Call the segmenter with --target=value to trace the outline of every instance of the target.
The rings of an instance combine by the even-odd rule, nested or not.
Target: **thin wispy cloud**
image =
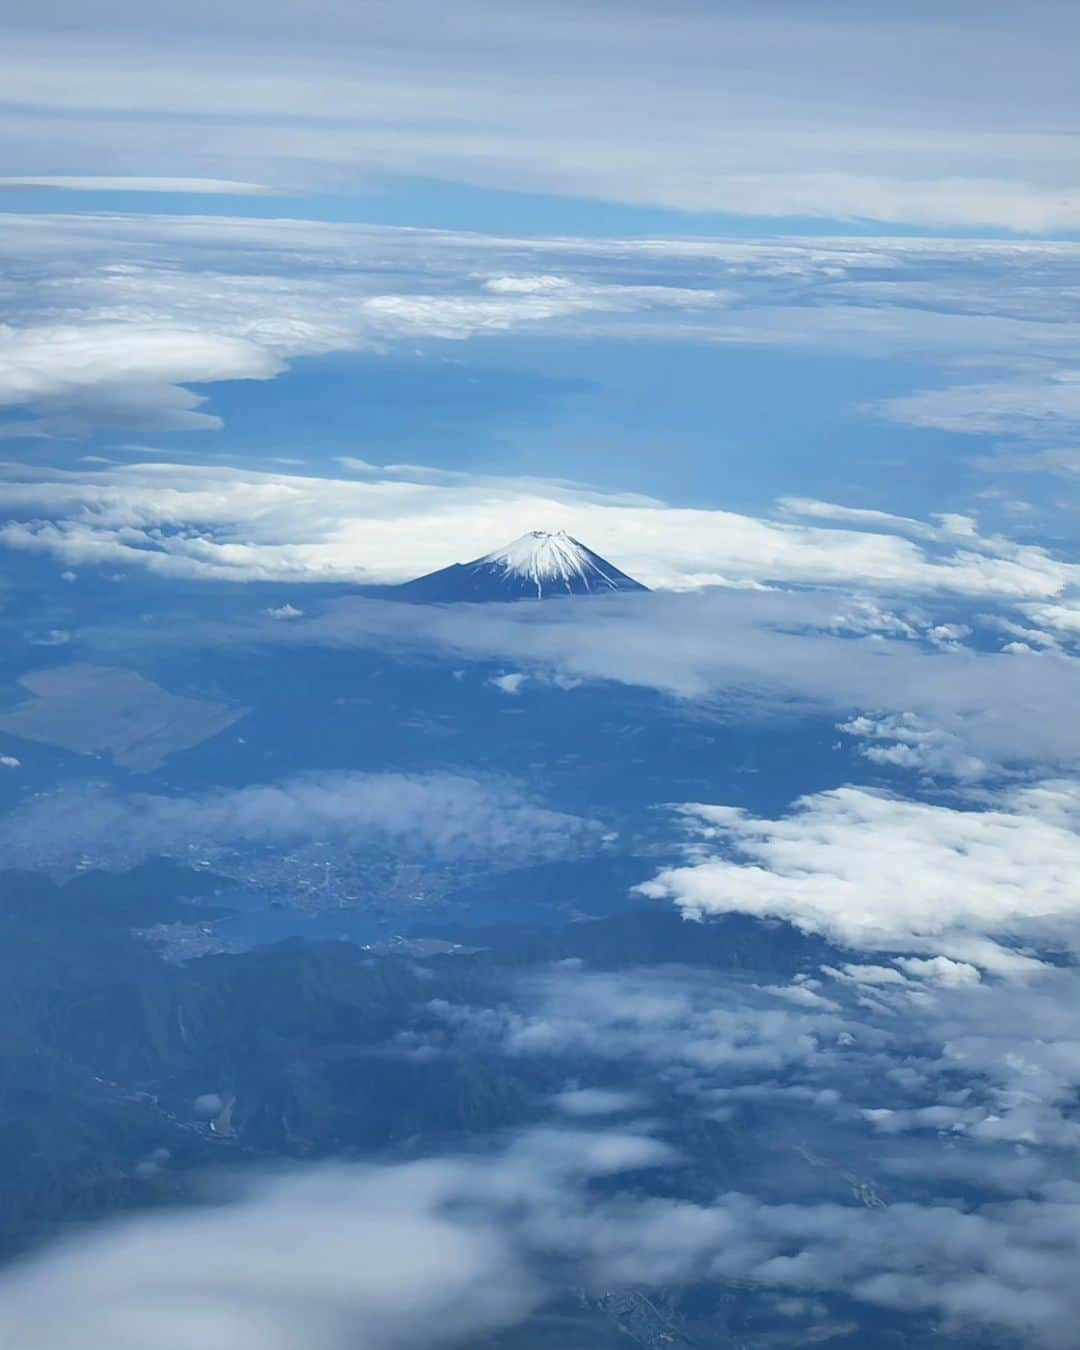
[[[272,379],[297,359],[346,352],[392,352],[422,341],[459,342],[512,334],[618,341],[694,341],[712,346],[937,363],[945,374],[941,387],[859,404],[869,437],[878,418],[913,427],[1055,439],[1080,424],[1071,369],[1080,327],[1069,296],[1080,267],[1080,245],[919,240],[641,240],[508,237],[284,220],[100,215],[24,216],[10,212],[0,225],[0,254],[8,270],[0,408],[19,410],[0,424],[2,436],[74,436],[92,429],[220,430],[211,386],[222,381]]]
[[[1077,37],[1074,10],[1060,2],[1044,6],[1036,26],[1014,2],[938,11],[870,11],[835,5],[810,12],[781,0],[754,7],[676,5],[661,25],[649,5],[494,5],[478,0],[456,8],[450,25],[426,1],[320,9],[318,23],[301,23],[289,5],[156,6],[152,16],[120,0],[97,12],[92,41],[81,30],[86,14],[68,0],[11,28],[1,71],[10,112],[0,152],[10,174],[159,175],[164,143],[172,173],[325,191],[408,175],[474,187],[735,215],[905,222],[916,226],[1050,231],[1076,228],[1080,220],[1071,143],[1078,129],[1069,54]]]

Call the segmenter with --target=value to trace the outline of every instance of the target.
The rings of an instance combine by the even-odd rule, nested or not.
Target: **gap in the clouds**
[[[536,236],[631,237],[659,236],[756,238],[773,236],[1010,239],[1044,236],[990,228],[951,228],[916,226],[902,222],[805,216],[768,216],[688,211],[563,195],[520,192],[419,177],[393,176],[370,182],[363,190],[323,193],[267,191],[264,196],[167,192],[17,188],[0,191],[0,213],[118,211],[126,213],[220,216],[271,219],[286,218]],[[1056,231],[1052,237],[1065,240],[1080,238],[1077,231]]]
[[[228,453],[257,464],[269,458],[298,459],[309,472],[341,473],[335,457],[350,455],[379,464],[404,462],[472,472],[574,479],[610,490],[646,493],[685,505],[760,512],[782,495],[804,495],[917,515],[966,507],[985,479],[970,468],[970,438],[900,427],[861,410],[860,405],[933,383],[940,373],[929,367],[766,348],[748,349],[696,342],[500,337],[461,342],[426,342],[415,352],[300,360],[275,381],[203,385],[211,409],[226,421],[223,433],[146,438],[166,451],[178,444],[191,456]]]

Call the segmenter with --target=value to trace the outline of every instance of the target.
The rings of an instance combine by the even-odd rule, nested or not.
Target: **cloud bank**
[[[944,517],[934,525],[877,513],[851,512],[823,503],[784,503],[787,519],[769,520],[728,511],[682,508],[648,497],[610,493],[558,481],[461,474],[432,475],[419,468],[354,465],[354,476],[334,478],[218,467],[145,463],[79,471],[8,469],[0,475],[0,542],[9,548],[47,553],[68,565],[101,564],[139,566],[161,575],[242,581],[391,583],[485,553],[495,544],[536,528],[564,528],[652,587],[679,589],[797,583],[905,593],[1050,601],[1080,586],[1080,568],[1037,546],[981,534],[968,517]]]
[[[62,0],[11,27],[0,73],[11,110],[0,153],[8,174],[159,175],[165,161],[172,173],[333,192],[403,175],[480,187],[699,212],[899,221],[917,225],[1045,231],[1075,229],[1080,219],[1071,146],[1078,129],[1068,55],[1078,39],[1074,10],[1056,1],[1042,7],[1038,26],[1013,2],[889,13],[835,5],[813,12],[780,0],[746,9],[680,3],[662,16],[653,4],[531,5],[472,0],[458,7],[449,26],[429,0],[323,7],[312,25],[285,4],[158,5],[152,15],[123,0],[98,10],[91,38],[75,0]]]
[[[678,809],[698,843],[688,866],[667,868],[640,889],[647,896],[674,901],[689,916],[735,912],[783,919],[858,950],[938,954],[1005,973],[1031,971],[1039,967],[1038,945],[1066,943],[1075,955],[1080,949],[1080,897],[1074,884],[1080,862],[1080,788],[1064,780],[1008,791],[991,808],[963,810],[847,787],[803,798],[785,819],[761,819],[733,807],[687,804]]]
[[[5,866],[42,867],[65,872],[86,858],[113,868],[129,867],[153,855],[185,856],[241,847],[285,849],[320,839],[347,851],[392,850],[396,856],[454,862],[496,859],[506,865],[527,858],[561,857],[597,842],[600,830],[594,822],[546,808],[515,782],[504,780],[481,781],[461,775],[344,772],[301,775],[276,783],[207,791],[194,796],[121,795],[101,786],[72,786],[33,800],[0,820],[0,856]]]
[[[852,605],[848,596],[807,592],[715,590],[696,595],[657,594],[592,600],[586,611],[573,604],[430,607],[347,599],[330,603],[319,616],[284,625],[267,621],[241,635],[267,641],[373,647],[406,653],[437,651],[454,660],[488,661],[542,678],[519,685],[519,698],[552,684],[572,695],[575,681],[614,681],[757,716],[835,715],[862,747],[887,754],[885,762],[924,774],[972,780],[1007,768],[1043,772],[1068,769],[1080,759],[1080,734],[1072,717],[1077,659],[1062,652],[984,651],[918,639],[936,627],[932,619],[912,636],[882,637],[880,606]],[[236,640],[236,631],[217,628],[205,640]]]
[[[551,1263],[570,1265],[577,1286],[592,1294],[683,1283],[749,1283],[776,1294],[845,1294],[860,1303],[942,1317],[948,1330],[1005,1327],[1034,1345],[1067,1346],[1078,1313],[1073,1271],[1078,1247],[1076,1188],[1061,1184],[1041,1205],[1015,1199],[972,1213],[950,1204],[889,1206],[767,1204],[735,1192],[706,1203],[591,1190],[589,1182],[672,1162],[671,1152],[659,1140],[633,1133],[540,1130],[481,1160],[460,1155],[383,1168],[331,1168],[264,1184],[236,1203],[132,1223],[53,1250],[6,1277],[0,1327],[8,1340],[29,1350],[73,1350],[89,1340],[121,1350],[178,1350],[196,1343],[218,1350],[334,1350],[355,1345],[358,1327],[371,1350],[412,1350],[463,1343],[517,1322],[554,1292]]]
[[[934,386],[871,403],[861,411],[916,428],[1020,436],[1061,452],[1061,439],[1080,427],[1072,367],[1080,326],[1071,300],[1080,272],[1080,244],[872,238],[699,239],[539,238],[289,220],[106,214],[8,215],[0,223],[6,325],[0,337],[12,374],[0,382],[0,407],[26,410],[0,423],[6,438],[70,437],[94,428],[212,431],[221,424],[185,384],[273,377],[295,359],[337,352],[413,350],[417,342],[457,342],[500,335],[684,342],[919,363],[942,367]]]
[[[644,1136],[550,1131],[524,1137],[495,1159],[446,1158],[388,1168],[332,1167],[265,1183],[237,1203],[123,1225],[47,1254],[6,1277],[0,1324],[1,1337],[28,1350],[67,1350],[90,1343],[123,1350],[186,1350],[196,1344],[211,1350],[344,1350],[361,1338],[366,1350],[393,1350],[457,1344],[522,1319],[544,1296],[530,1231],[554,1220],[573,1183],[666,1159],[665,1146]]]

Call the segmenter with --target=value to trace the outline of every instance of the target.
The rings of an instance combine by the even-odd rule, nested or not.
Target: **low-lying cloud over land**
[[[301,775],[279,782],[205,791],[193,796],[120,793],[101,785],[71,786],[34,800],[0,820],[0,863],[7,866],[41,866],[63,873],[85,857],[105,866],[128,867],[157,854],[186,857],[231,847],[290,848],[326,839],[345,851],[388,850],[407,858],[432,858],[443,862],[489,860],[508,865],[525,859],[559,857],[598,843],[601,829],[594,822],[544,806],[518,783],[505,779],[482,781],[458,773],[371,773],[342,771]]]
[[[836,1308],[931,1315],[946,1335],[1014,1334],[1025,1345],[1067,1348],[1080,1312],[1073,1273],[1080,1244],[1080,1196],[1064,1170],[1077,1143],[1067,1104],[1076,1084],[1076,1005],[1051,971],[1023,1017],[1012,1016],[1013,991],[949,977],[945,965],[896,962],[887,967],[858,964],[768,988],[683,968],[597,973],[571,963],[509,985],[505,1004],[475,1009],[439,1004],[400,1053],[452,1053],[463,1046],[573,1063],[581,1073],[635,1072],[635,1096],[575,1088],[563,1098],[650,1116],[615,1128],[537,1127],[474,1154],[443,1154],[407,1164],[322,1166],[248,1185],[241,1195],[189,1211],[133,1221],[52,1248],[4,1277],[0,1332],[27,1350],[67,1350],[91,1340],[133,1350],[174,1350],[191,1345],[327,1350],[353,1345],[361,1327],[364,1346],[422,1348],[461,1343],[523,1320],[569,1282],[588,1295],[697,1286],[753,1286],[767,1316],[806,1318],[804,1303],[785,1314],[783,1300],[814,1298],[814,1323],[843,1325]],[[689,1110],[702,1121],[754,1120],[755,1146],[735,1184],[688,1196],[678,1181],[686,1160],[669,1131]],[[876,1177],[864,1173],[870,1137],[880,1140]],[[650,1171],[669,1176],[652,1194],[642,1192]],[[1069,1013],[1069,1025],[1045,1020],[1049,1007]],[[1039,1023],[1057,1032],[1053,1047],[1040,1038]]]
[[[1030,945],[1067,943],[1075,957],[1080,951],[1080,896],[1075,885],[1080,862],[1080,788],[1071,780],[1015,789],[966,810],[847,787],[801,799],[786,818],[763,820],[737,808],[691,803],[678,808],[697,843],[687,866],[669,868],[641,888],[647,896],[674,901],[688,915],[737,912],[781,919],[863,951],[919,952],[973,962],[1003,972],[1032,970],[1040,964]],[[1019,946],[1001,944],[1011,937]]]
[[[833,714],[876,761],[934,776],[972,781],[1009,767],[1045,773],[1072,767],[1080,756],[1080,733],[1071,714],[1078,668],[1076,657],[1058,649],[986,651],[938,638],[935,618],[904,620],[888,608],[844,594],[718,589],[695,595],[658,594],[597,598],[585,609],[575,604],[456,606],[416,606],[350,599],[330,602],[320,614],[285,625],[260,621],[259,641],[384,648],[404,653],[436,650],[455,660],[497,661],[521,672],[553,677],[572,698],[574,681],[609,681],[645,687],[715,707],[736,707],[762,715]],[[229,640],[226,630],[210,629],[213,641]]]

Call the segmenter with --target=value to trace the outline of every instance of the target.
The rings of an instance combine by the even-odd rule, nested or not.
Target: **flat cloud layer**
[[[111,867],[129,867],[150,856],[248,846],[286,848],[323,838],[346,850],[391,849],[397,856],[445,861],[497,860],[506,865],[519,859],[563,856],[597,841],[600,827],[579,817],[546,808],[511,780],[481,781],[456,773],[423,774],[339,772],[303,775],[276,783],[208,791],[193,796],[121,795],[102,787],[73,787],[36,799],[0,820],[0,858],[6,866],[42,866],[65,872],[86,856]]]
[[[329,604],[321,615],[284,624],[262,620],[256,632],[261,641],[439,651],[455,659],[496,660],[567,686],[576,680],[608,680],[767,715],[824,712],[846,719],[845,729],[879,760],[935,775],[972,780],[1005,766],[1042,770],[1071,768],[1080,757],[1080,732],[1072,715],[1077,673],[1077,658],[1056,650],[983,652],[951,642],[925,641],[939,625],[913,615],[914,627],[886,608],[843,594],[773,591],[713,590],[697,595],[650,595],[598,598],[585,609],[574,604],[455,606],[408,606],[373,600],[343,600]],[[213,629],[208,639],[229,640],[229,632]]]
[[[117,177],[78,175],[37,175],[19,178],[0,178],[0,191],[41,188],[74,191],[100,192],[111,191],[162,193],[186,193],[198,195],[258,195],[266,191],[258,185],[227,179],[156,176],[152,177],[121,176]]]
[[[92,35],[75,0],[59,0],[11,26],[0,71],[10,112],[0,151],[8,174],[160,175],[164,159],[171,173],[325,190],[401,175],[492,188],[745,215],[875,219],[952,227],[990,226],[1024,230],[1073,229],[1080,220],[1072,146],[1078,128],[1069,57],[1077,38],[1075,11],[1054,0],[1041,6],[1038,25],[1014,2],[891,11],[834,4],[812,10],[780,0],[752,7],[597,3],[534,5],[473,0],[456,7],[451,20],[429,1],[321,6],[313,23],[284,3],[160,4],[151,13],[124,0],[96,8]]]
[[[1023,436],[1061,453],[1061,439],[1080,426],[1072,364],[1080,330],[1074,302],[1080,256],[1078,244],[871,238],[729,240],[512,237],[308,221],[108,214],[8,215],[0,221],[0,256],[5,268],[5,327],[0,328],[0,408],[25,408],[27,415],[0,422],[3,436],[72,436],[93,427],[213,431],[221,421],[185,383],[271,378],[295,358],[362,350],[374,353],[421,341],[461,341],[501,334],[672,341],[936,364],[942,368],[933,388],[901,393],[861,411],[918,428]]]
[[[679,589],[795,582],[886,590],[1049,601],[1077,586],[1080,568],[1035,546],[979,535],[970,518],[946,516],[931,524],[878,513],[856,513],[854,522],[824,503],[786,503],[791,520],[767,520],[726,511],[679,508],[651,498],[602,492],[558,481],[431,473],[412,467],[383,469],[357,464],[353,478],[328,478],[242,469],[147,463],[78,472],[8,470],[0,479],[0,508],[9,518],[0,527],[0,544],[52,554],[69,565],[100,563],[142,566],[158,574],[231,580],[392,582],[486,553],[490,547],[534,528],[564,528],[649,585]],[[805,512],[814,524],[794,519]]]
[[[368,1350],[392,1350],[452,1344],[521,1319],[542,1297],[543,1285],[529,1266],[529,1224],[543,1219],[575,1181],[665,1160],[669,1151],[658,1142],[638,1135],[590,1136],[552,1131],[525,1137],[493,1163],[454,1157],[388,1169],[332,1167],[264,1185],[238,1204],[123,1225],[83,1243],[60,1248],[7,1277],[0,1322],[0,1338],[29,1350],[70,1350],[90,1344],[121,1350],[219,1350],[336,1350],[361,1344]],[[511,1217],[515,1206],[525,1211],[524,1226]]]

